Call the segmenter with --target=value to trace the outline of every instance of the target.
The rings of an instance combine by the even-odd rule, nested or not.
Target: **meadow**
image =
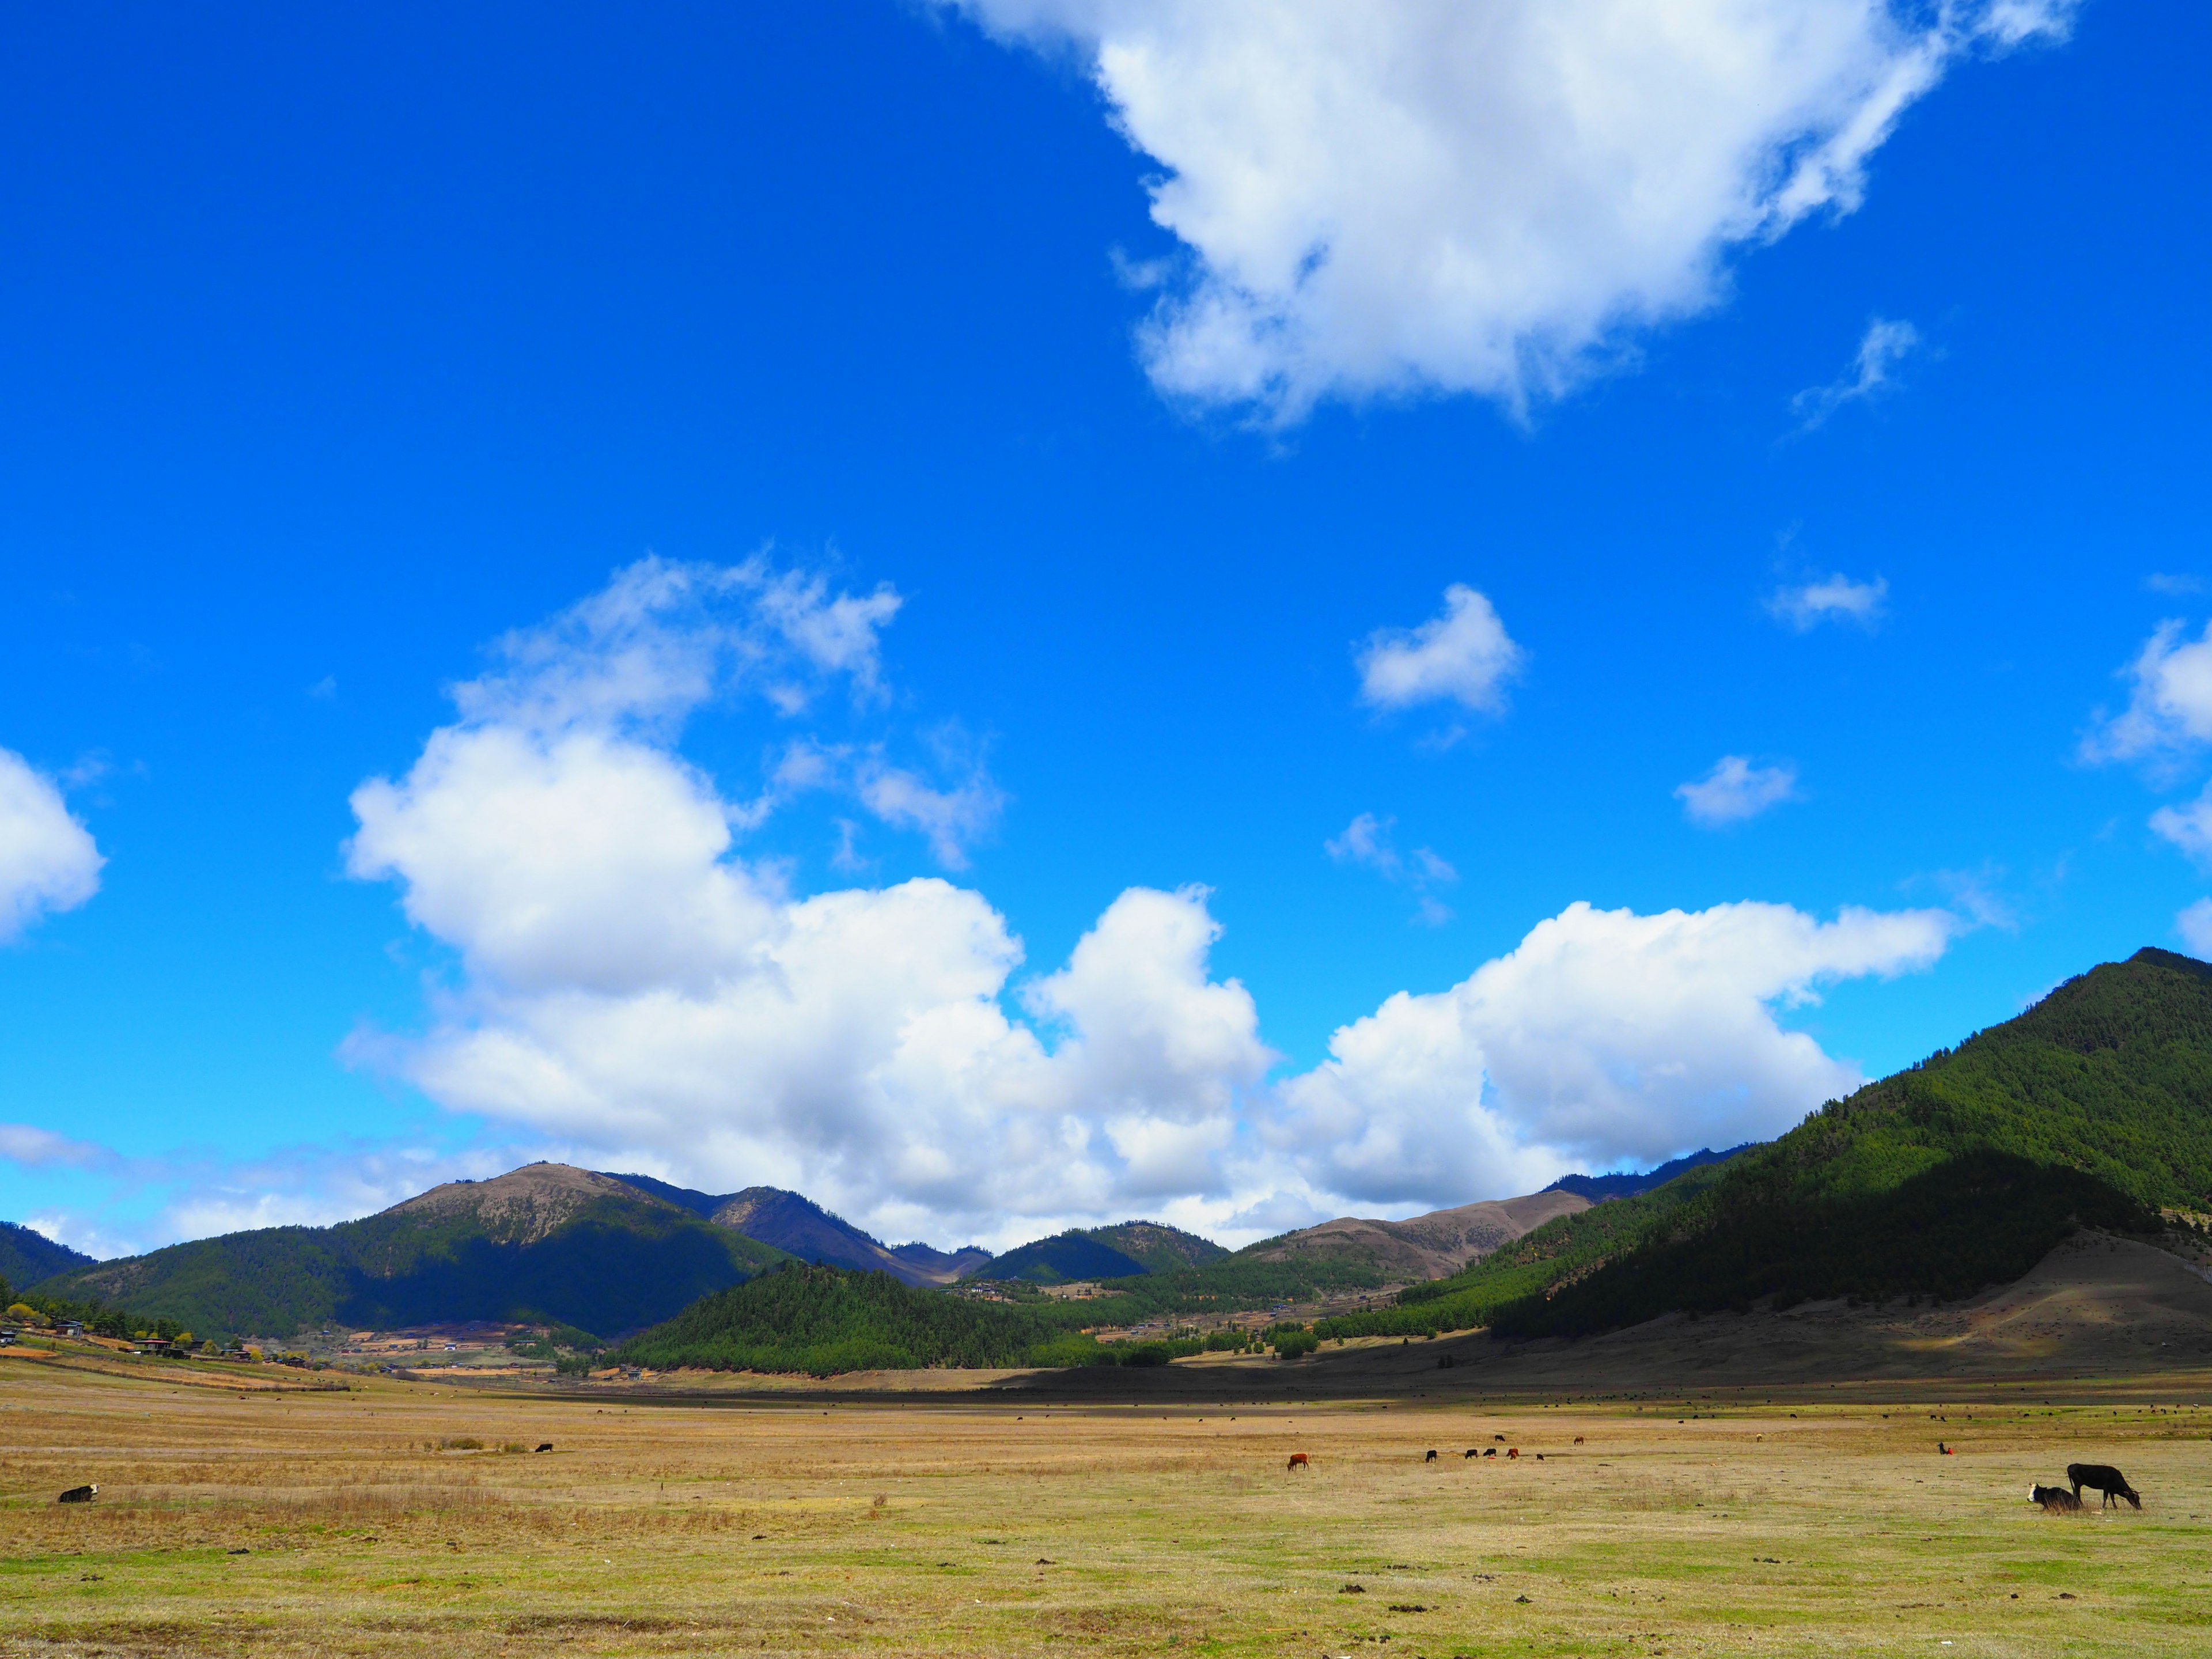
[[[92,1371],[15,1358],[0,1362],[0,1654],[487,1654],[1223,1655],[2189,1654],[2212,1651],[2212,1422],[2203,1376],[2159,1379],[2155,1401],[2120,1382],[2071,1383],[2063,1400],[1946,1382],[1942,1401],[1717,1392],[1565,1404],[1554,1399],[1226,1403],[1267,1375],[1259,1365],[1219,1366],[1221,1402],[921,1395],[497,1394],[464,1385],[355,1378],[343,1389],[277,1389],[273,1369],[210,1379],[207,1366]],[[2025,1495],[2074,1459],[2118,1462],[2145,1496],[2143,1510],[2048,1518]],[[96,1480],[94,1503],[58,1505],[58,1492]]]

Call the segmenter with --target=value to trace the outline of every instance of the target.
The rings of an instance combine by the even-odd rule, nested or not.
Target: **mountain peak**
[[[415,1218],[473,1214],[489,1236],[505,1243],[530,1243],[544,1237],[590,1204],[611,1198],[629,1202],[665,1203],[613,1177],[560,1164],[541,1161],[484,1181],[459,1181],[445,1183],[382,1212],[382,1215]]]

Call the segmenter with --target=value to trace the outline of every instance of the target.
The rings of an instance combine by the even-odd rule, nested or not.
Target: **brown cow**
[[[1510,1460],[1517,1460],[1520,1455],[1518,1447],[1512,1447],[1508,1449],[1506,1455]]]
[[[1294,1470],[1310,1468],[1308,1454],[1301,1452],[1291,1455],[1286,1464],[1286,1470]]]

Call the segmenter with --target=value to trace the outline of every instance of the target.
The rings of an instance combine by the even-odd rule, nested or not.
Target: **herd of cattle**
[[[2123,1498],[2138,1511],[2142,1507],[2140,1496],[2118,1469],[2110,1465],[2075,1463],[2068,1465],[2067,1479],[2071,1487],[2031,1485],[2030,1500],[2049,1513],[2079,1513],[2082,1508],[2080,1495],[2084,1487],[2102,1493],[2100,1507],[2113,1506]],[[97,1496],[96,1483],[70,1488],[58,1494],[57,1501],[64,1504],[89,1503]],[[1309,1455],[1299,1451],[1290,1455],[1285,1468],[1292,1472],[1311,1468]],[[1497,1458],[1498,1448],[1465,1449],[1462,1459]],[[1521,1457],[1519,1447],[1508,1446],[1504,1455],[1510,1462]],[[1431,1448],[1425,1452],[1424,1463],[1438,1462],[1439,1452]],[[552,1450],[550,1442],[536,1446],[539,1453]],[[1584,1437],[1576,1436],[1574,1444],[1584,1444]],[[1536,1453],[1536,1461],[1543,1461],[1544,1454]]]
[[[2049,1513],[2079,1513],[2082,1508],[2080,1494],[2085,1487],[2102,1493],[2101,1507],[2116,1507],[2121,1498],[2140,1511],[2141,1497],[2116,1467],[2100,1464],[2073,1463],[2067,1467],[2068,1486],[2031,1486],[2029,1498]],[[1480,1449],[1469,1448],[1462,1452],[1463,1459],[1497,1458],[1497,1446]],[[1308,1453],[1291,1454],[1285,1467],[1291,1472],[1311,1468]],[[1437,1462],[1440,1455],[1435,1448],[1425,1450],[1424,1464]],[[1504,1455],[1510,1462],[1520,1459],[1520,1448],[1508,1446]],[[1939,1449],[1944,1455],[1955,1455],[1951,1448],[1939,1441]],[[1584,1444],[1584,1437],[1576,1436],[1574,1444]],[[1543,1461],[1545,1454],[1536,1453],[1536,1461]],[[1492,1437],[1503,1442],[1504,1435]]]

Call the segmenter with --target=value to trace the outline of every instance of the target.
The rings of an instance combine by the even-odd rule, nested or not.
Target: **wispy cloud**
[[[123,1160],[107,1147],[72,1139],[33,1125],[21,1123],[0,1123],[0,1158],[28,1170],[61,1168],[100,1170],[120,1168]]]
[[[1884,614],[1888,590],[1887,580],[1878,575],[1870,581],[1857,580],[1838,573],[1822,579],[1782,587],[1768,597],[1765,605],[1771,614],[1801,633],[1830,621],[1846,622],[1870,629],[1879,623]]]
[[[1419,896],[1413,920],[1424,926],[1440,926],[1452,918],[1453,911],[1433,896],[1433,888],[1455,884],[1460,878],[1453,866],[1427,846],[1401,855],[1390,838],[1395,821],[1364,812],[1358,814],[1340,834],[1324,842],[1324,849],[1335,862],[1372,868],[1393,884],[1411,886]]]
[[[2147,591],[2171,597],[2185,597],[2201,593],[2206,590],[2207,583],[2203,578],[2194,574],[2170,573],[2153,573],[2144,577],[2142,586]]]
[[[1799,433],[1808,432],[1821,425],[1844,404],[1872,398],[1896,386],[1896,367],[1919,349],[1922,337],[1910,322],[1874,318],[1863,336],[1850,368],[1834,382],[1798,392],[1791,399],[1791,411],[1800,418]]]
[[[1717,827],[1747,820],[1796,796],[1797,773],[1787,763],[1759,767],[1743,756],[1729,755],[1723,757],[1705,777],[1679,785],[1673,793],[1683,802],[1686,817],[1704,827]]]

